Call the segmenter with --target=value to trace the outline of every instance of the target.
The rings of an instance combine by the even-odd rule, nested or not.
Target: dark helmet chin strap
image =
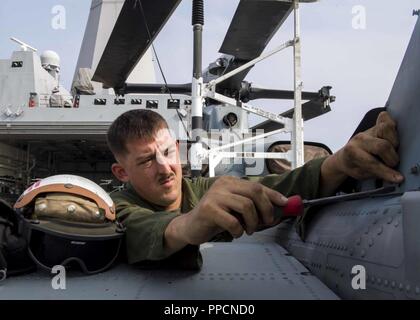
[[[0,246],[0,282],[6,279],[7,275],[7,263],[4,257],[2,252],[3,248]]]
[[[2,218],[0,218],[0,224],[1,222],[0,229],[0,282],[6,279],[7,275],[7,263],[5,258],[3,254],[3,249],[4,249],[2,244],[1,241],[4,238],[6,230],[5,229],[5,225],[10,223],[8,221]]]
[[[7,268],[0,270],[0,282],[6,279],[7,277]]]
[[[7,277],[7,264],[2,252],[3,247],[0,247],[0,282],[5,280]]]

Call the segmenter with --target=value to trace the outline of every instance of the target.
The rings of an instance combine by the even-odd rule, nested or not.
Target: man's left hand
[[[380,112],[375,126],[354,136],[344,147],[331,156],[323,163],[322,174],[323,186],[329,190],[324,190],[324,195],[333,193],[333,188],[338,187],[344,180],[348,176],[361,180],[372,178],[378,178],[393,183],[400,183],[405,179],[399,172],[393,169],[399,162],[399,157],[397,151],[399,142],[396,124],[387,112]]]

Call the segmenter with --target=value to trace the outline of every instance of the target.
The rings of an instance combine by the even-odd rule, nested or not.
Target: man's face
[[[126,143],[128,154],[117,159],[119,163],[113,165],[113,171],[119,180],[126,182],[130,182],[137,193],[146,200],[156,205],[162,206],[167,210],[174,210],[180,207],[182,196],[181,190],[182,182],[182,172],[179,154],[179,147],[176,141],[172,137],[168,129],[164,128],[157,131],[152,140],[137,139],[131,140]]]

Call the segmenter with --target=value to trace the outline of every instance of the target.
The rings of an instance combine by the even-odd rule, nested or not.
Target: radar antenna
[[[37,49],[27,44],[16,38],[12,37],[9,39],[19,44],[20,45],[22,50],[24,51],[28,51],[28,49],[32,50],[33,52],[37,52]]]

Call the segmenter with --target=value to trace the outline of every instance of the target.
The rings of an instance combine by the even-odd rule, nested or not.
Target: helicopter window
[[[94,100],[94,105],[106,105],[107,100],[105,99],[100,99],[98,98]]]
[[[132,105],[141,105],[142,103],[142,99],[132,99],[131,102]]]
[[[123,98],[117,98],[114,100],[114,104],[117,105],[124,105],[125,103],[125,99]]]
[[[23,67],[23,61],[13,61],[11,67],[14,68],[19,68]]]
[[[146,104],[146,108],[153,109],[157,109],[158,107],[158,100],[147,100]]]
[[[167,106],[168,109],[179,109],[180,107],[180,100],[178,99],[168,99]]]

